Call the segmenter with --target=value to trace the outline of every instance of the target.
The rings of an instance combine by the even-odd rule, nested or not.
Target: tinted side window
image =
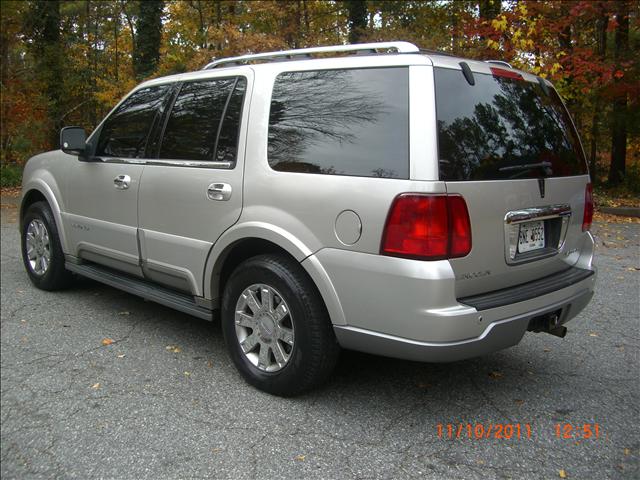
[[[246,81],[244,77],[239,77],[229,100],[225,113],[218,138],[215,159],[217,161],[224,161],[235,162],[237,153],[238,142],[243,101],[246,89]]]
[[[274,84],[269,121],[268,150],[268,160],[273,169],[281,171],[373,177],[408,178],[409,162],[409,127],[408,68],[387,68],[290,72],[278,75]]]
[[[216,140],[227,101],[237,79],[231,79],[221,79],[193,82],[183,84],[169,116],[163,137],[160,152],[161,159],[213,160]]]
[[[166,84],[161,86],[146,88],[138,91],[129,96],[105,122],[101,130],[96,152],[97,156],[109,156],[127,158],[138,158],[144,156],[148,134],[170,87]]]

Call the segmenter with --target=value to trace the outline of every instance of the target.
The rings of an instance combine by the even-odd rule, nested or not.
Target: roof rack
[[[486,60],[483,62],[488,63],[495,64],[505,66],[509,68],[514,68],[508,62],[500,60]]]
[[[398,53],[419,53],[420,49],[412,43],[400,41],[395,42],[385,42],[317,47],[253,54],[231,57],[213,61],[206,65],[203,70],[226,66],[241,65],[251,61],[286,60],[291,60],[297,57],[310,58],[314,54],[345,52],[353,52],[363,54],[376,54],[380,50],[385,50],[384,54],[389,50],[394,50]]]
[[[439,50],[428,49],[420,48],[420,53],[445,56],[452,57],[457,56],[453,54],[445,51]]]

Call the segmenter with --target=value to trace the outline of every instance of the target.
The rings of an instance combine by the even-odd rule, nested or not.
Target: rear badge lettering
[[[489,270],[483,270],[485,271],[472,272],[464,273],[458,278],[461,280],[467,280],[476,279],[484,277],[491,275],[491,271]]]

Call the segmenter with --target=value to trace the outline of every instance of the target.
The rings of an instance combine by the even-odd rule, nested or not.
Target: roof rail
[[[453,54],[445,51],[439,50],[428,49],[420,48],[420,53],[430,54],[435,55],[439,55],[451,57],[457,56]]]
[[[505,66],[509,68],[514,68],[508,62],[500,60],[487,60],[483,61],[486,63],[490,63]]]
[[[408,42],[398,41],[396,42],[385,42],[317,47],[251,54],[215,60],[206,65],[203,70],[215,68],[225,65],[240,65],[251,61],[258,60],[294,59],[294,57],[304,57],[309,58],[314,54],[341,52],[366,52],[374,54],[379,50],[394,50],[398,53],[419,53],[419,48],[413,44]]]

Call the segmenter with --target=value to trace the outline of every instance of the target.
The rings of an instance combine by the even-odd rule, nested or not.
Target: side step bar
[[[110,269],[93,264],[77,264],[66,261],[65,265],[66,269],[77,274],[116,288],[199,318],[211,321],[213,319],[212,310],[206,308],[196,304],[193,296],[162,287],[148,281],[116,272]]]

